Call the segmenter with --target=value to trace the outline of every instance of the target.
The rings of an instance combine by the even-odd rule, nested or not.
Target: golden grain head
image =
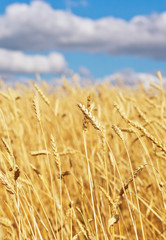
[[[87,111],[89,110],[85,107],[86,106],[79,103],[78,106],[79,108],[87,119],[89,120],[93,127],[97,130],[102,131],[103,128],[99,122],[95,117],[95,116],[92,115],[90,111]]]

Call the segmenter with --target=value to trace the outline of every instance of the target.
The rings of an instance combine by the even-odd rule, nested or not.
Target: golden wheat
[[[165,101],[166,93],[163,86],[161,73],[157,72],[159,84],[152,84],[148,90],[142,84],[135,89],[126,86],[120,87],[114,87],[107,83],[86,86],[82,87],[72,82],[68,83],[66,78],[62,78],[62,86],[51,87],[48,83],[42,81],[40,87],[32,82],[27,86],[18,83],[14,89],[3,84],[0,93],[1,114],[0,123],[1,138],[0,147],[0,239],[54,239],[58,240],[73,239],[94,239],[98,240],[135,239],[141,239],[145,240],[152,239],[162,240],[166,239],[166,220],[165,215],[166,211],[165,164],[166,157],[165,116]]]

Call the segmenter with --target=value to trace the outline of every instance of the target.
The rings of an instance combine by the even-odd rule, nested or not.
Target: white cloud
[[[13,51],[4,49],[0,49],[0,73],[21,73],[32,74],[37,72],[40,73],[55,73],[60,74],[65,72],[67,64],[63,56],[59,53],[54,52],[46,56],[47,55],[38,55],[40,54],[32,55],[28,55],[20,51]]]
[[[80,3],[82,6],[88,6],[88,1],[84,0],[81,0]]]
[[[126,84],[132,86],[136,85],[138,83],[142,82],[145,86],[149,86],[149,85],[151,82],[159,84],[159,80],[156,74],[150,73],[141,73],[135,72],[131,69],[127,69],[120,71],[104,77],[105,78],[97,79],[97,82],[103,82],[103,81],[112,83],[113,85],[118,83],[118,81],[121,81]],[[163,82],[166,83],[166,77],[163,77]]]
[[[89,69],[85,68],[87,67],[81,66],[79,68],[79,72],[81,76],[90,78],[91,77],[92,77],[91,73],[90,73]]]
[[[81,1],[75,0],[76,1],[70,0],[66,0],[66,4],[68,9],[72,9],[70,8],[75,7],[81,6],[86,7],[88,4],[89,3],[85,0],[79,0]]]
[[[32,51],[57,50],[73,50],[86,51],[92,53],[96,53],[103,52],[114,55],[134,55],[142,57],[147,57],[162,60],[166,60],[166,12],[159,14],[153,14],[149,16],[137,16],[128,21],[112,17],[107,17],[96,20],[77,16],[67,11],[53,9],[48,3],[40,1],[32,1],[30,5],[16,3],[7,7],[5,14],[0,16],[0,47],[5,48],[24,51],[25,50]]]

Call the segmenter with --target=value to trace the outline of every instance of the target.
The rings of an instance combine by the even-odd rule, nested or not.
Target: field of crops
[[[158,72],[159,79],[157,84],[153,84],[147,89],[143,85],[133,88],[127,86],[115,87],[108,83],[98,84],[91,84],[81,87],[77,81],[68,82],[64,79],[60,86],[54,87],[44,82],[35,83],[31,82],[26,86],[19,84],[12,88],[7,87],[2,81],[0,85],[0,202],[0,239],[42,239],[73,240],[71,239],[118,240],[124,239],[131,240],[155,240],[166,239],[166,190],[165,185],[166,173],[166,92],[163,87],[161,76]]]

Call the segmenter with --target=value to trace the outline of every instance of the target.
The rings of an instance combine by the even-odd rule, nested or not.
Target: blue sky
[[[77,0],[69,1],[63,0],[52,0],[48,1],[44,1],[49,3],[54,9],[61,9],[66,10],[69,6],[73,13],[83,17],[89,17],[93,19],[102,18],[100,17],[110,16],[110,15],[118,18],[122,18],[128,20],[133,17],[137,15],[149,15],[154,12],[162,13],[162,12],[166,10],[166,1],[164,0],[145,0],[147,1],[141,0],[107,0],[87,0],[85,5],[81,4],[81,1]],[[4,13],[7,6],[14,3],[25,3],[29,4],[33,1],[29,0],[26,1],[22,0],[1,0],[0,10],[0,14]],[[69,3],[72,2],[76,4],[71,4]]]
[[[45,77],[50,76],[65,74],[71,71],[80,73],[81,75],[97,79],[112,75],[119,72],[123,72],[146,73],[153,75],[158,69],[166,76],[166,0],[145,0],[124,0],[80,0],[28,1],[1,0],[0,9],[0,54],[4,58],[0,57],[0,75],[25,76],[34,76],[35,72],[43,73]]]

